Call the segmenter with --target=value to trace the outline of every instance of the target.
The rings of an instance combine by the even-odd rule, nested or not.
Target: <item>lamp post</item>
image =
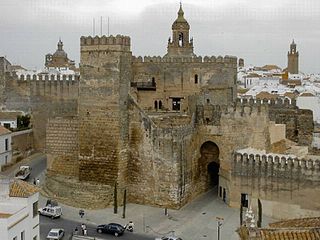
[[[220,227],[222,226],[224,219],[225,218],[220,217],[216,217],[217,225],[217,230],[218,240],[220,240]]]

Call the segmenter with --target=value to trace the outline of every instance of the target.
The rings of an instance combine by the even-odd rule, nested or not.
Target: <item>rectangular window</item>
[[[172,98],[172,110],[179,111],[180,110],[181,98]]]
[[[5,164],[9,163],[8,162],[8,156],[6,154],[5,159]]]
[[[222,198],[222,187],[220,185],[219,190],[219,197]]]
[[[244,193],[241,193],[241,205],[244,207],[248,208],[248,194]]]
[[[8,139],[5,139],[5,151],[8,151],[9,147],[9,143]]]
[[[36,217],[38,214],[38,202],[39,201],[33,203],[33,217]]]
[[[10,129],[11,126],[10,123],[4,123],[4,127],[8,129]]]
[[[22,232],[21,233],[21,240],[25,240],[25,231],[24,231]]]

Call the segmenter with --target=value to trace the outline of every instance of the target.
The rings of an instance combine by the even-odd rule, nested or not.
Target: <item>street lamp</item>
[[[224,219],[225,218],[220,217],[216,217],[217,224],[217,228],[218,240],[220,240],[220,227],[222,226]]]

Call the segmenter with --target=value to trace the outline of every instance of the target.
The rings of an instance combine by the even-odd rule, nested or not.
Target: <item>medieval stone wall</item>
[[[234,206],[239,206],[241,193],[247,193],[253,198],[260,198],[266,200],[295,205],[297,205],[302,209],[313,210],[320,211],[320,203],[316,200],[320,193],[318,186],[320,181],[320,160],[311,160],[293,158],[286,155],[269,154],[261,155],[262,154],[246,153],[236,153],[233,162],[233,171],[232,169],[234,191],[238,194],[238,202],[234,202]],[[278,216],[274,211],[273,216]]]
[[[45,139],[46,135],[45,130],[48,118],[56,116],[68,116],[77,114],[77,106],[79,86],[77,81],[69,81],[27,80],[19,80],[15,77],[7,77],[5,81],[5,88],[3,95],[5,108],[9,110],[19,110],[27,113],[31,113],[32,117],[31,122],[34,132],[35,148],[39,150],[45,150]]]
[[[74,117],[64,118],[60,117],[58,118],[53,118],[49,119],[46,129],[46,140],[47,160],[48,170],[54,173],[67,176],[78,176],[79,172],[78,153],[78,136],[79,122],[78,118]]]

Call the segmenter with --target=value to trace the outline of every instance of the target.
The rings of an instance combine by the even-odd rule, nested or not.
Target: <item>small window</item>
[[[162,102],[163,101],[159,100],[159,109],[162,109]]]
[[[155,86],[155,79],[156,78],[152,77],[152,86]]]
[[[36,217],[38,214],[38,202],[39,201],[33,203],[33,217]]]
[[[158,102],[156,100],[154,103],[154,107],[157,111],[158,107]]]
[[[7,140],[10,140],[6,138],[5,141],[5,151],[8,151],[9,149],[9,141]]]
[[[195,84],[198,84],[198,76],[199,75],[195,74],[194,79]]]
[[[16,235],[13,239],[13,240],[17,240],[17,236]]]
[[[5,159],[5,164],[9,163],[8,162],[8,156],[6,154]]]
[[[206,99],[208,105],[210,103],[210,99]]]

